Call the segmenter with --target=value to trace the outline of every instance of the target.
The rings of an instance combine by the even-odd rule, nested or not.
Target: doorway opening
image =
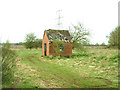
[[[47,47],[45,42],[44,47],[44,52],[45,50],[44,55],[47,56]]]

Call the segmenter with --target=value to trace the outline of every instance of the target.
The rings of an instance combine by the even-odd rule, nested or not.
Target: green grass
[[[19,55],[20,61],[17,66],[18,66],[18,71],[16,72],[15,77],[19,78],[19,82],[17,83],[15,87],[24,88],[111,88],[109,87],[117,88],[118,84],[118,67],[117,50],[101,49],[89,49],[87,53],[83,53],[79,54],[74,50],[73,51],[73,56],[71,57],[65,56],[67,57],[55,57],[49,56],[43,57],[42,54],[42,50],[40,49],[38,50],[15,50],[15,52]]]

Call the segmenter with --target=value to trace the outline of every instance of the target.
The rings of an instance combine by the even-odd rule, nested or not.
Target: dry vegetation
[[[10,48],[13,49],[27,49],[23,46],[25,45],[11,45]]]
[[[20,81],[16,85],[15,87],[29,88],[112,88],[117,88],[118,86],[118,51],[113,49],[89,49],[87,53],[83,53],[79,54],[74,50],[73,51],[73,56],[71,57],[68,56],[64,57],[56,56],[58,57],[49,56],[43,57],[42,54],[42,50],[40,49],[37,50],[33,49],[31,50],[13,50],[19,55],[20,61],[17,65],[18,66],[18,70],[15,75],[16,78],[19,78]]]

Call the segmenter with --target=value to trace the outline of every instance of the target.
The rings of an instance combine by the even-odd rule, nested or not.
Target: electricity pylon
[[[58,21],[57,26],[58,30],[60,30],[62,26],[62,24],[61,20],[63,17],[61,15],[62,10],[59,10],[57,11],[58,15],[58,19],[57,17]]]

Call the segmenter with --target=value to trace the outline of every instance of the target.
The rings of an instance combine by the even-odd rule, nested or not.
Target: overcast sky
[[[25,38],[25,35],[31,32],[34,32],[37,37],[42,39],[43,37],[44,30],[49,29],[56,29],[57,27],[56,28],[58,14],[56,11],[60,9],[61,10],[62,10],[61,14],[63,17],[61,20],[61,21],[63,25],[63,29],[68,29],[68,27],[72,24],[76,25],[78,23],[76,22],[81,22],[84,26],[84,27],[88,29],[91,33],[90,39],[91,43],[99,43],[101,44],[103,42],[107,43],[107,39],[106,37],[118,24],[118,1],[120,0],[0,0],[0,41],[2,42],[6,42],[4,41],[8,40],[12,43],[19,42],[23,42]]]

